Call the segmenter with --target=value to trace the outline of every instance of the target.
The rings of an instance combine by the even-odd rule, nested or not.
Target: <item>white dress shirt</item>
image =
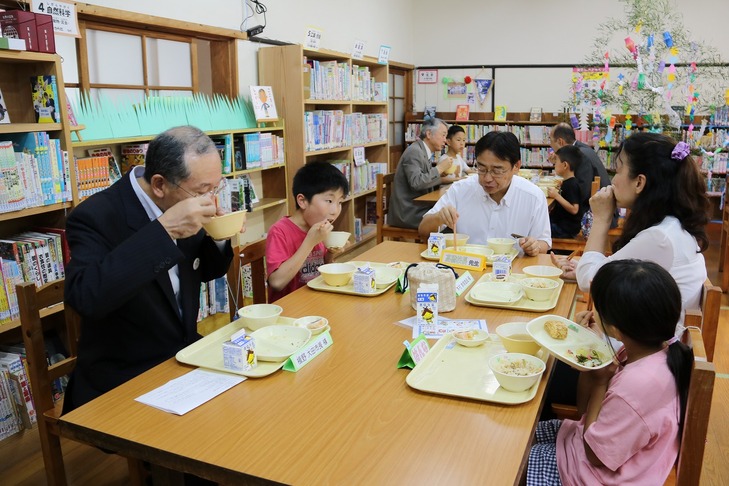
[[[548,209],[545,196],[537,186],[519,176],[513,176],[509,188],[499,203],[495,202],[485,191],[479,183],[479,176],[473,175],[454,183],[427,214],[434,214],[447,205],[453,205],[459,213],[457,232],[469,235],[468,244],[486,244],[489,237],[509,237],[513,233],[533,237],[538,240],[545,241],[550,248],[552,241]]]
[[[576,275],[579,286],[583,291],[588,291],[591,283],[599,268],[612,260],[637,259],[655,262],[669,272],[677,282],[680,291],[682,303],[682,314],[676,332],[678,336],[683,330],[684,310],[698,308],[704,281],[707,277],[705,261],[703,255],[698,252],[699,248],[695,238],[682,228],[680,222],[674,216],[667,216],[661,223],[640,232],[620,250],[608,257],[600,252],[593,251],[587,252],[582,256],[576,268]]]

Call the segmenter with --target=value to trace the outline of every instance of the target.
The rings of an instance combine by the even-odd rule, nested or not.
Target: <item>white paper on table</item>
[[[476,329],[486,330],[488,332],[486,320],[482,319],[450,319],[439,317],[435,332],[429,333],[425,333],[426,338],[431,339],[438,339],[446,334],[455,331],[460,331]],[[421,327],[417,323],[417,317],[414,316],[397,322],[400,326],[412,328],[412,333],[413,339],[417,338],[423,331]]]
[[[245,380],[244,376],[205,370],[198,368],[155,389],[135,399],[137,401],[170,413],[182,415],[199,406]]]

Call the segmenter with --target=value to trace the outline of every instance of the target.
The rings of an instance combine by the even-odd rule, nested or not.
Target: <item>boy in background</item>
[[[581,201],[579,185],[575,177],[575,173],[583,162],[583,157],[579,148],[575,146],[570,145],[563,147],[556,151],[555,172],[563,178],[561,193],[554,187],[548,188],[548,196],[554,199],[557,203],[550,215],[552,238],[573,238],[579,233],[582,216],[586,207],[586,201]]]
[[[466,145],[466,136],[464,128],[458,125],[450,125],[446,138],[446,144],[448,148],[447,152],[439,158],[439,162],[446,160],[448,157],[452,158],[454,171],[447,177],[457,179],[475,171],[468,166],[461,155]]]
[[[269,292],[269,302],[273,302],[297,289],[319,275],[318,267],[330,261],[341,249],[328,252],[323,242],[333,228],[333,223],[340,214],[343,202],[349,192],[349,183],[340,170],[328,162],[313,162],[305,165],[298,170],[293,180],[293,193],[297,207],[295,214],[283,218],[274,224],[269,230],[266,243],[266,257]]]

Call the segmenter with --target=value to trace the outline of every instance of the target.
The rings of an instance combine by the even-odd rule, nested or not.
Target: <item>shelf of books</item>
[[[60,56],[33,52],[0,50],[0,344],[20,339],[18,307],[15,285],[24,282],[33,282],[39,286],[65,277],[64,264],[68,257],[64,242],[65,215],[78,201],[75,171],[68,157],[71,145],[67,106],[63,85]]]
[[[486,112],[480,112],[470,113],[468,120],[456,120],[456,113],[436,113],[437,117],[449,124],[457,124],[463,126],[466,136],[466,146],[462,155],[465,161],[471,166],[475,161],[475,143],[483,136],[492,131],[508,131],[514,133],[520,141],[522,166],[526,168],[544,168],[549,169],[553,167],[548,158],[550,149],[549,136],[551,128],[562,120],[562,115],[540,114],[541,121],[534,120],[533,113],[509,113],[504,119],[500,119],[496,113]],[[419,138],[422,124],[424,120],[424,113],[406,114],[406,128],[405,137],[406,143],[412,143]]]
[[[279,114],[285,118],[287,131],[286,148],[289,185],[297,170],[305,164],[314,161],[327,161],[337,166],[345,175],[350,183],[350,195],[344,203],[341,215],[334,224],[335,229],[352,233],[352,251],[372,240],[375,217],[374,211],[368,211],[368,202],[374,204],[376,173],[387,171],[389,161],[388,136],[388,66],[377,62],[376,58],[353,59],[347,54],[323,49],[317,50],[304,49],[300,44],[259,48],[259,84],[272,87]],[[295,200],[289,195],[289,212],[295,211]]]

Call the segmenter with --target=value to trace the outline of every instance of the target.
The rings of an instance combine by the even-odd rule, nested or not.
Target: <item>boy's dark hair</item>
[[[583,156],[581,150],[577,147],[573,145],[568,145],[562,147],[555,152],[558,158],[569,165],[571,171],[574,172],[578,169],[583,162]]]
[[[596,311],[600,315],[604,332],[606,323],[613,326],[625,336],[643,346],[658,347],[673,337],[681,314],[681,296],[680,291],[673,277],[661,266],[653,262],[641,260],[628,259],[611,261],[600,268],[595,275],[590,288]],[[689,347],[679,341],[668,346],[667,364],[675,379],[680,399],[681,409],[680,417],[684,418],[693,359],[693,353]]]
[[[498,159],[509,161],[513,168],[520,159],[520,147],[518,138],[512,132],[504,132],[492,131],[479,139],[475,146],[475,158],[478,158],[483,151],[490,150]]]
[[[459,125],[451,125],[448,130],[446,139],[451,139],[455,134],[460,133],[465,133],[465,131],[463,127]]]
[[[298,170],[294,177],[292,191],[295,200],[298,194],[302,194],[307,201],[311,201],[314,195],[333,190],[341,189],[345,197],[349,195],[349,184],[345,176],[340,170],[330,163],[325,161],[314,161],[306,164]]]

